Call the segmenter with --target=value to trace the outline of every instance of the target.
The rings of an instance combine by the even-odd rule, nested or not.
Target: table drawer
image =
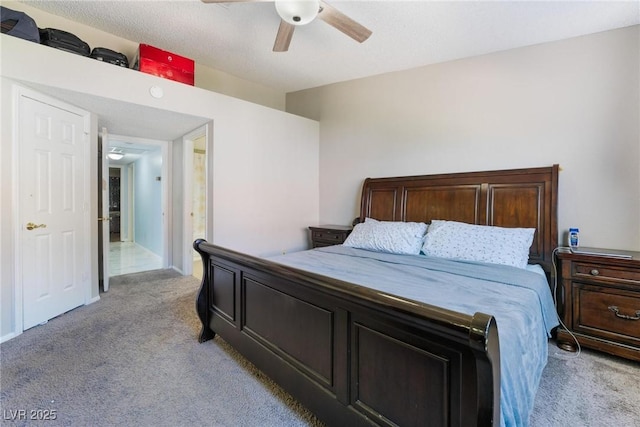
[[[573,276],[579,278],[589,277],[594,279],[615,281],[627,283],[636,283],[640,285],[640,270],[636,269],[628,269],[605,266],[597,264],[583,263],[575,262],[573,265]]]
[[[634,345],[640,345],[640,293],[610,288],[605,288],[577,283],[574,290],[574,330],[586,332],[592,335],[610,339],[614,337],[618,341],[622,341]]]
[[[313,231],[312,236],[314,240],[319,240],[328,242],[341,243],[346,239],[346,232],[318,231]]]

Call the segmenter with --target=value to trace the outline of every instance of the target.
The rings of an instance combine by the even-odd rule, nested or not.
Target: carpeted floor
[[[194,277],[183,277],[169,270],[112,277],[110,292],[102,294],[99,302],[75,310],[30,330],[0,346],[1,360],[1,402],[4,416],[1,423],[11,423],[11,410],[55,410],[57,420],[40,423],[47,426],[184,426],[303,426],[315,424],[314,418],[287,395],[264,380],[263,376],[220,339],[201,344],[197,340],[200,326],[195,311],[195,297],[200,284]],[[29,420],[18,420],[17,425],[35,425]]]
[[[183,277],[168,269],[111,278],[111,289],[99,302],[75,310],[30,330],[0,346],[1,425],[92,426],[133,425],[140,426],[310,426],[321,425],[315,418],[220,339],[199,344],[197,338],[200,327],[195,311],[195,297],[200,283],[192,277]],[[640,367],[637,363],[585,351],[576,359],[550,345],[550,359],[542,379],[531,421],[533,426],[562,426],[568,423],[586,426],[640,426]],[[45,410],[34,415],[55,414],[55,420],[43,422],[29,420],[30,410]]]
[[[567,353],[551,343],[549,347],[549,358],[541,379],[530,424],[537,427],[572,425],[602,427],[609,426],[632,427],[640,427],[640,363],[605,354],[584,348],[576,358],[575,353]]]

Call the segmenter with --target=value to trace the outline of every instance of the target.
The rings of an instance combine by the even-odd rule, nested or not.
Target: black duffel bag
[[[88,57],[90,54],[90,48],[88,44],[75,35],[71,33],[62,30],[50,28],[39,29],[40,35],[40,43],[52,47],[62,50]]]
[[[126,55],[112,50],[107,48],[97,47],[92,49],[90,57],[100,61],[116,65],[127,68],[129,67],[128,59]]]

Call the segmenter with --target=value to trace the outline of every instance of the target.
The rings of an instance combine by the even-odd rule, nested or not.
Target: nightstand
[[[342,244],[353,229],[351,226],[333,225],[320,225],[318,226],[310,226],[311,234],[311,242],[313,248]]]
[[[564,252],[558,252],[557,256],[559,265],[559,303],[558,310],[565,325],[576,337],[580,345],[630,359],[640,361],[640,252],[616,251],[603,249],[579,248],[584,251],[632,256],[628,259],[610,256]],[[557,335],[558,347],[575,352],[577,348],[572,336],[560,326]]]

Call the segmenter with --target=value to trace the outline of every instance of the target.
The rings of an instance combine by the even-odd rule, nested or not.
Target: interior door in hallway
[[[84,186],[88,176],[88,131],[85,127],[85,117],[62,103],[47,103],[22,95],[19,102],[18,142],[19,146],[19,230],[23,321],[23,331],[83,304],[90,275],[88,257],[89,252],[88,209]]]
[[[110,208],[109,199],[110,192],[109,183],[109,160],[107,156],[109,151],[108,146],[108,133],[107,128],[103,127],[98,139],[100,159],[99,160],[99,183],[100,191],[99,206],[100,218],[98,218],[99,224],[98,230],[99,236],[98,240],[99,244],[98,252],[99,256],[99,278],[104,292],[109,291],[109,257],[110,235],[110,222],[111,220],[109,206]]]

